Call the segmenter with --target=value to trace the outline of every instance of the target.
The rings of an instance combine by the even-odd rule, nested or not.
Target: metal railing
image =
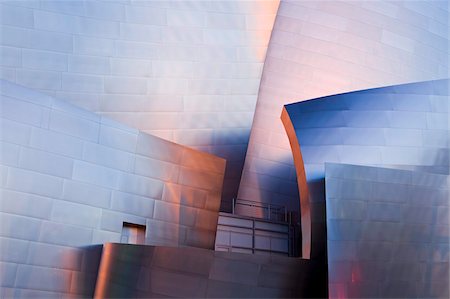
[[[230,239],[228,244],[221,244],[216,241],[215,248],[218,249],[225,249],[229,252],[238,249],[248,251],[254,254],[257,252],[270,252],[290,256],[291,251],[290,250],[291,246],[289,243],[291,240],[289,225],[288,223],[273,222],[266,219],[247,217],[249,216],[241,216],[225,213],[221,213],[219,216],[218,231],[229,232],[246,235],[246,236],[251,237],[251,242],[246,245],[235,245]],[[286,250],[273,249],[271,244],[273,239],[284,240],[286,244]],[[268,243],[264,243],[270,248],[261,247],[261,243],[258,247],[256,243],[256,238],[262,236],[269,239]],[[241,222],[225,221],[226,222],[219,220],[226,218],[235,218],[247,221],[246,225]],[[263,224],[263,223],[275,225],[273,226],[262,226],[257,224]],[[286,228],[280,230],[280,226]],[[240,229],[237,232],[234,228]],[[251,224],[247,223],[251,220]]]
[[[224,249],[228,252],[233,252],[233,249],[236,249],[251,250],[253,255],[254,253],[255,255],[255,251],[273,253],[289,256],[289,252],[276,250],[259,248],[251,248],[240,246],[232,245],[234,246],[228,245],[217,245],[216,248],[216,252],[218,248],[219,249]]]
[[[248,207],[261,209],[263,211],[262,215],[263,215],[262,219],[265,219],[273,221],[289,222],[287,209],[286,206],[267,203],[264,203],[253,201],[242,199],[238,199],[232,198],[232,214],[235,214],[236,206],[239,205]]]

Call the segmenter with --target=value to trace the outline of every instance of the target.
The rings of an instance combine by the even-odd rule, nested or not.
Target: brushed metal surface
[[[1,81],[1,148],[0,163],[2,167],[0,217],[1,254],[2,268],[2,284],[22,297],[33,294],[43,297],[59,296],[63,293],[84,296],[88,290],[80,286],[82,292],[75,286],[83,275],[78,262],[83,246],[120,241],[124,222],[146,226],[144,244],[203,247],[210,249],[214,248],[225,166],[224,159],[152,136],[41,93],[7,81]]]

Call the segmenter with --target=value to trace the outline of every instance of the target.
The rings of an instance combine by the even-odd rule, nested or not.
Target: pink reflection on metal
[[[295,130],[289,115],[284,106],[281,116],[281,118],[287,134],[288,136],[294,159],[294,163],[297,174],[297,181],[300,195],[299,204],[301,219],[302,243],[302,258],[306,259],[310,259],[311,251],[311,215],[309,199],[309,190],[306,179],[306,176],[303,159]]]

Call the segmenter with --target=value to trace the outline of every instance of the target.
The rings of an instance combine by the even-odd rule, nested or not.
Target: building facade
[[[449,221],[449,10],[448,1],[313,1],[263,0],[247,1],[46,0],[4,1],[0,3],[1,144],[0,149],[0,298],[133,297],[305,297],[449,297]]]

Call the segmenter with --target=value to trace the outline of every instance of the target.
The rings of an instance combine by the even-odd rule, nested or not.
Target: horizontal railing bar
[[[271,220],[264,218],[255,217],[244,215],[240,215],[232,214],[224,212],[219,212],[219,215],[223,215],[223,217],[227,217],[241,219],[263,223],[273,223],[277,224],[284,225],[288,226],[289,225],[286,221],[282,220]]]
[[[251,250],[253,249],[259,251],[271,252],[278,253],[283,253],[288,254],[288,251],[273,250],[260,248],[255,248],[239,246],[232,246],[220,245],[215,246],[218,248],[231,249],[235,248],[240,249],[247,249]]]
[[[286,207],[283,205],[281,205],[269,203],[264,203],[253,201],[241,199],[237,199],[236,202],[236,204],[240,204],[247,205],[263,207],[273,207],[279,209],[283,209]]]
[[[262,229],[256,228],[255,231],[259,231],[270,232],[279,234],[284,235],[289,235],[289,232],[283,232],[271,230],[266,229]],[[251,228],[245,227],[232,225],[228,225],[218,224],[218,225],[227,227],[231,227],[242,228],[247,229],[251,231],[253,229]],[[229,232],[226,230],[222,230],[220,231]],[[236,232],[234,233],[239,233],[237,232]],[[218,230],[220,230],[219,228]],[[249,235],[251,235],[250,233]]]

